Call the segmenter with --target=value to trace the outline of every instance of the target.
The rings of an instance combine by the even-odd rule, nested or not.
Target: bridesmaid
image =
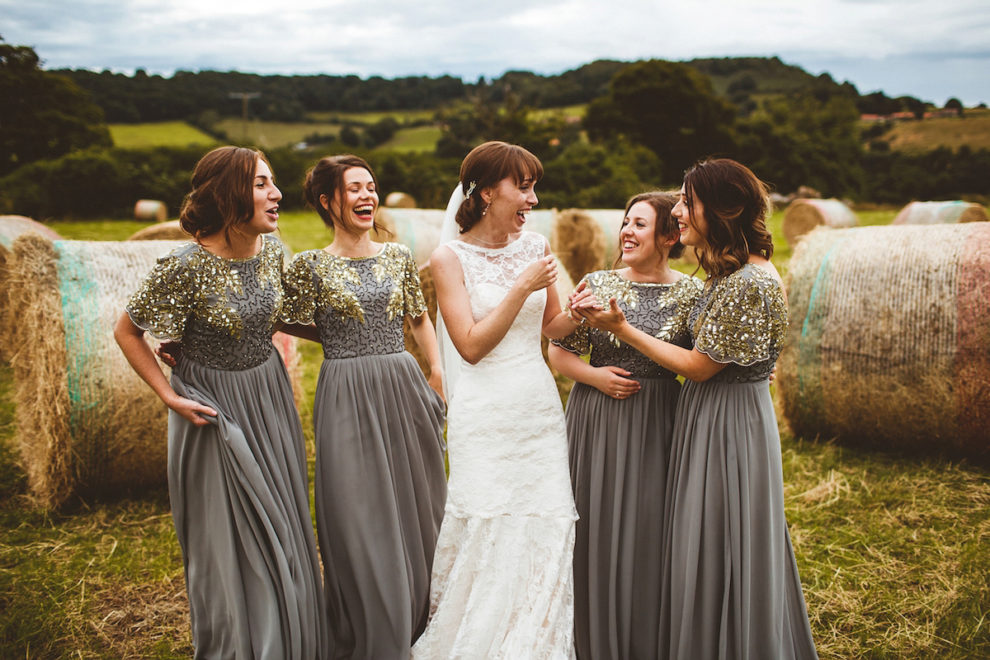
[[[271,341],[283,298],[281,282],[284,248],[270,233],[277,228],[279,193],[267,159],[259,151],[227,146],[211,151],[197,163],[179,222],[196,240],[161,258],[126,307],[115,328],[115,338],[131,365],[169,407],[168,442],[168,482],[172,513],[183,557],[195,658],[324,658],[328,642],[315,543],[309,506],[305,442],[285,367]],[[158,338],[182,342],[183,355],[168,382],[143,337],[146,330]]]
[[[332,636],[332,657],[382,660],[408,658],[412,644],[426,626],[432,563],[446,497],[442,426],[443,422],[442,373],[435,332],[427,314],[416,265],[409,249],[399,243],[375,243],[370,236],[379,200],[376,179],[368,163],[354,155],[325,157],[307,173],[304,188],[306,198],[333,233],[333,241],[327,248],[299,253],[292,261],[285,278],[288,299],[284,314],[287,322],[315,323],[324,352],[314,407],[316,451],[316,511],[319,545],[325,569],[325,595]],[[432,368],[428,382],[412,355],[404,350],[403,323],[406,317]]]
[[[562,374],[576,381],[566,408],[571,477],[579,516],[574,561],[575,603],[575,645],[578,658],[598,660],[657,657],[661,585],[660,550],[668,455],[680,385],[673,372],[663,368],[626,343],[619,342],[607,332],[581,325],[566,338],[551,342],[549,360]],[[678,225],[671,212],[678,198],[669,192],[646,192],[629,199],[618,238],[622,269],[598,271],[585,276],[572,299],[578,308],[584,291],[606,302],[614,296],[633,328],[683,347],[690,346],[686,317],[702,289],[700,280],[671,270],[667,259],[678,257],[684,248],[678,241]],[[589,363],[578,357],[590,353]]]
[[[765,223],[770,208],[767,187],[747,167],[726,158],[699,162],[687,172],[674,213],[684,245],[694,247],[709,279],[688,320],[694,347],[687,349],[661,341],[629,325],[613,297],[606,311],[587,310],[591,325],[610,331],[664,367],[683,375],[687,380],[679,398],[675,418],[664,513],[663,570],[659,656],[674,658],[817,658],[785,517],[779,431],[768,383],[787,329],[787,306],[781,278],[770,260],[774,247]]]

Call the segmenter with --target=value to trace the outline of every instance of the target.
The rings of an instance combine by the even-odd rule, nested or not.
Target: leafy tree
[[[636,62],[621,70],[611,81],[608,94],[591,102],[583,124],[592,140],[603,141],[622,136],[653,151],[663,163],[666,177],[673,178],[700,157],[725,152],[733,148],[734,108],[714,94],[709,80],[688,65],[657,60]]]
[[[92,103],[87,94],[72,82],[61,76],[41,70],[36,52],[29,47],[9,45],[0,38],[0,98],[4,99],[0,106],[0,177],[38,159],[56,157],[74,150],[92,146],[110,146],[111,140],[100,108]]]
[[[640,145],[632,145],[621,139],[607,145],[576,142],[567,147],[556,157],[544,163],[545,173],[538,190],[541,207],[616,208],[621,208],[631,196],[647,189],[656,188],[660,179],[660,161],[652,151]]]
[[[949,109],[956,110],[961,118],[964,112],[964,106],[958,98],[953,97],[953,98],[948,99],[944,106],[944,109]]]
[[[830,196],[850,195],[860,192],[862,175],[860,160],[862,151],[857,124],[859,114],[852,99],[845,95],[820,95],[813,88],[803,92],[765,102],[763,108],[740,125],[740,145],[738,158],[749,165],[760,177],[772,183],[780,192],[791,192],[801,185],[809,185]]]

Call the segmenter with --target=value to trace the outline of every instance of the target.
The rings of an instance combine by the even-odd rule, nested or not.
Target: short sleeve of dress
[[[159,259],[138,290],[132,296],[124,308],[135,325],[161,340],[181,341],[184,333],[186,321],[190,313],[193,294],[189,268],[179,253],[173,253]]]
[[[402,280],[404,308],[404,315],[418,317],[427,311],[427,305],[422,291],[418,268],[411,251],[407,246],[401,246],[400,254],[404,262],[404,271]]]
[[[313,323],[316,307],[319,283],[319,278],[307,253],[303,252],[293,257],[283,276],[283,303],[281,317],[285,323],[306,325]]]
[[[769,274],[758,276],[741,273],[727,277],[724,282],[718,284],[720,290],[715,292],[706,312],[701,319],[695,342],[695,347],[719,363],[733,363],[746,366],[771,359],[773,346],[783,338],[774,336],[781,326],[775,315],[786,314],[780,286]]]

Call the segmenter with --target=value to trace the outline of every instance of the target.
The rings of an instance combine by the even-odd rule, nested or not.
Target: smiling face
[[[538,199],[535,193],[535,179],[529,176],[518,182],[511,176],[502,179],[494,186],[485,192],[485,199],[490,200],[490,206],[485,214],[494,225],[494,229],[501,232],[514,233],[521,231],[527,220],[527,215],[538,203]]]
[[[634,268],[647,268],[660,257],[656,244],[656,212],[652,205],[645,201],[639,201],[631,206],[622,222],[620,233],[620,248],[622,252],[622,261],[627,265]]]
[[[267,163],[262,159],[258,157],[253,184],[254,214],[246,226],[249,232],[260,234],[273,232],[278,226],[278,203],[282,197],[280,190],[276,187],[273,175]]]
[[[674,208],[672,213],[677,220],[680,233],[680,241],[684,246],[703,247],[707,241],[707,223],[704,216],[704,208],[702,203],[696,196],[686,194],[686,189],[682,185],[677,203]]]
[[[350,167],[342,175],[341,187],[337,191],[331,208],[327,207],[331,214],[339,218],[342,229],[355,233],[364,233],[372,229],[379,200],[375,181],[370,171],[362,167]],[[321,198],[321,203],[328,205],[325,194]]]

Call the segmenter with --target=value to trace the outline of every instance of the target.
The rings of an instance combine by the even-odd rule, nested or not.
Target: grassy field
[[[216,142],[215,138],[181,121],[161,122],[137,124],[110,124],[109,128],[114,145],[123,148],[138,148],[158,146],[169,146],[210,145]]]
[[[963,118],[934,118],[921,121],[904,121],[895,123],[892,129],[879,138],[888,142],[892,150],[914,153],[926,152],[936,146],[945,146],[955,150],[965,145],[973,149],[990,149],[990,110],[972,109],[966,111]]]
[[[821,658],[927,658],[954,659],[990,657],[990,482],[986,469],[940,459],[876,453],[813,438],[796,438],[781,420],[786,511],[816,642]],[[12,373],[8,366],[0,366],[0,658],[183,658],[191,654],[182,568],[165,492],[151,492],[135,499],[81,502],[66,511],[46,513],[31,506],[23,473],[16,461]],[[323,246],[330,236],[313,213],[283,213],[280,236],[294,251]],[[305,402],[300,412],[312,453],[312,400],[321,357],[317,344],[302,345]],[[119,240],[133,233],[126,223],[60,223],[55,228],[66,238]],[[858,213],[862,224],[886,224],[893,218],[896,208]],[[773,261],[785,271],[792,249],[780,238]],[[780,237],[781,212],[771,218],[770,229]]]

